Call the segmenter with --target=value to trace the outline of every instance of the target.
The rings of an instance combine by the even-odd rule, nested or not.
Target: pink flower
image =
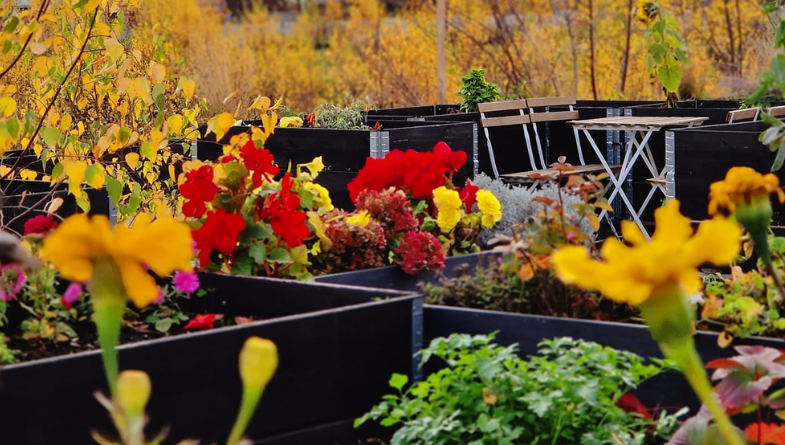
[[[24,225],[24,234],[25,236],[34,234],[45,235],[58,226],[58,223],[52,215],[38,215],[26,221]]]
[[[15,297],[24,287],[27,282],[27,278],[21,266],[15,265],[8,265],[0,267],[0,300],[9,301],[15,298]]]
[[[217,314],[207,314],[196,316],[189,321],[184,328],[185,330],[206,329],[210,329],[214,328],[214,323],[217,318]]]
[[[82,293],[83,289],[82,284],[77,282],[72,282],[68,287],[61,297],[61,301],[63,305],[70,309],[73,303],[78,300]]]
[[[438,239],[430,233],[426,232],[407,232],[402,238],[401,243],[395,251],[397,257],[395,261],[402,269],[406,274],[414,274],[428,270],[439,270],[444,268],[445,254],[444,250]]]
[[[181,293],[188,295],[190,295],[199,289],[200,285],[198,276],[196,273],[190,272],[177,271],[174,275],[173,280],[174,285],[177,290]]]
[[[160,305],[164,300],[166,296],[165,292],[160,288],[158,288],[158,294],[157,298],[153,301],[153,304],[158,305]]]

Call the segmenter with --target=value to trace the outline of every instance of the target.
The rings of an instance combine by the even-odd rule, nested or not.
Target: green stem
[[[779,296],[775,301],[767,301],[771,309],[777,307],[777,302],[785,301],[785,289],[779,276],[773,265],[768,244],[767,231],[756,231],[750,233],[754,248],[764,266],[767,273],[772,279],[778,292]]]
[[[720,432],[729,445],[747,445],[742,438],[718,400],[706,374],[702,361],[695,348],[692,337],[672,341],[660,343],[661,348],[667,358],[675,361],[682,371],[695,392],[703,404],[709,409]]]
[[[96,325],[99,344],[101,348],[104,367],[112,398],[116,398],[117,390],[117,381],[119,374],[118,355],[116,349],[120,335],[122,321],[126,305],[125,293],[119,273],[110,261],[101,261],[94,264],[93,277],[89,284],[94,313],[94,320]]]
[[[249,422],[262,395],[262,391],[250,391],[246,388],[243,392],[241,407],[236,421],[233,427],[230,435],[226,445],[237,445],[241,440]]]

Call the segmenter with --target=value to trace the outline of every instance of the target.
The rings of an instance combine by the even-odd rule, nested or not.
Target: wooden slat
[[[563,111],[561,112],[554,112],[532,113],[529,115],[532,122],[536,123],[539,122],[555,121],[564,120],[576,119],[580,116],[578,111]]]
[[[576,105],[576,98],[569,96],[563,96],[561,97],[556,97],[534,98],[527,99],[528,106],[532,108],[565,105]]]
[[[701,124],[709,118],[705,117],[656,117],[634,116],[621,116],[617,117],[611,117],[571,121],[570,123],[580,129],[617,130],[640,130],[650,128],[661,128],[667,126],[686,126],[691,125],[696,126]]]
[[[521,99],[517,100],[505,101],[486,103],[481,103],[477,104],[478,110],[483,113],[498,111],[504,111],[525,109],[528,108],[526,99]]]
[[[756,107],[754,108],[744,109],[729,111],[726,117],[726,122],[730,122],[732,118],[734,122],[741,121],[743,120],[754,119],[759,112],[760,112],[760,108]]]
[[[506,174],[500,175],[504,178],[531,178],[532,176],[543,175],[556,177],[559,173],[555,170],[550,168],[540,170]],[[578,174],[597,173],[605,172],[605,167],[601,164],[591,164],[587,165],[576,165],[574,170],[567,171],[562,174],[565,176],[574,175]],[[611,170],[621,170],[621,165],[610,165]]]
[[[655,184],[666,184],[666,178],[663,176],[658,176],[658,177],[646,179],[647,184],[648,183]]]
[[[488,118],[482,119],[481,122],[483,127],[494,127],[503,126],[528,124],[530,121],[529,116],[523,115],[518,115],[514,116],[508,116]]]
[[[766,109],[766,114],[768,114],[775,117],[779,117],[785,115],[785,106],[777,106],[775,107],[770,107]]]

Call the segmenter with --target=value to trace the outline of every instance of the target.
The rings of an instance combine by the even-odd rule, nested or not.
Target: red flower
[[[477,185],[473,184],[467,179],[465,188],[461,189],[459,195],[461,200],[464,204],[467,212],[471,212],[474,205],[476,201],[476,194],[479,189]]]
[[[649,411],[640,401],[634,394],[625,393],[617,400],[616,405],[621,408],[625,411],[629,413],[635,413],[639,414],[645,418],[653,421],[653,417]]]
[[[744,430],[747,440],[756,443],[764,444],[785,445],[785,426],[772,423],[770,424],[761,422],[751,424]]]
[[[263,177],[269,181],[280,172],[279,168],[274,162],[274,158],[269,150],[256,148],[253,141],[248,141],[244,146],[240,148],[240,154],[247,168],[253,172],[252,179],[252,183],[255,188],[261,186]]]
[[[188,200],[184,203],[182,211],[185,216],[199,218],[207,211],[205,202],[211,202],[220,190],[213,182],[213,170],[211,166],[206,165],[195,170],[189,171],[186,175],[186,180],[179,188],[181,195]]]
[[[449,172],[455,173],[466,163],[467,157],[466,153],[462,151],[457,151],[453,152],[445,142],[438,142],[433,150],[435,157],[435,162],[441,165],[446,170]]]
[[[52,215],[38,215],[26,221],[24,225],[24,236],[35,234],[45,235],[49,232],[57,227],[58,223]]]
[[[192,232],[197,248],[199,252],[198,256],[202,267],[210,264],[210,257],[213,251],[216,250],[224,254],[228,255],[234,252],[240,232],[245,228],[245,221],[241,216],[233,213],[229,214],[221,209],[208,213],[205,223],[199,228]]]
[[[438,240],[433,234],[426,232],[408,232],[403,237],[399,246],[395,251],[397,256],[396,263],[400,265],[403,271],[408,274],[413,274],[427,270],[438,270],[444,268],[445,254],[442,246]]]
[[[292,177],[287,173],[281,181],[281,191],[268,195],[259,214],[260,218],[265,220],[270,219],[273,231],[291,247],[302,245],[304,239],[310,235],[310,229],[306,223],[306,213],[302,211],[297,210],[300,204],[300,197],[290,191],[293,185]]]
[[[210,329],[214,329],[214,323],[218,315],[210,313],[211,314],[198,315],[193,318],[186,324],[184,328],[185,330]]]
[[[315,115],[316,114],[312,113],[308,115],[307,115],[305,119],[305,120],[308,125],[308,126],[313,127],[315,124]]]
[[[358,175],[349,185],[350,196],[354,201],[362,190],[380,191],[389,187],[395,187],[409,193],[411,197],[418,199],[432,196],[432,190],[445,184],[448,178],[444,175],[456,173],[467,160],[465,152],[452,152],[446,144],[441,142],[434,147],[433,152],[417,152],[411,149],[404,152],[397,150],[393,150],[383,159],[368,158],[365,165]]]

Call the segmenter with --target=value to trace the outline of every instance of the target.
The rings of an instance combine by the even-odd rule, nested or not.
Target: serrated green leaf
[[[664,88],[669,92],[677,92],[683,76],[683,72],[681,66],[676,64],[669,64],[671,65],[662,66],[657,69],[657,75]]]
[[[292,263],[293,261],[289,253],[286,249],[280,248],[275,248],[269,253],[267,260],[271,262],[286,264]]]
[[[155,324],[155,329],[160,332],[165,333],[166,333],[171,329],[173,322],[171,318],[163,318],[165,319],[158,320]]]
[[[45,144],[51,148],[51,149],[55,149],[58,141],[60,137],[60,133],[59,129],[47,127],[42,129],[41,132],[42,138]]]
[[[107,176],[106,179],[106,188],[110,198],[115,204],[118,204],[120,200],[122,194],[123,186],[121,182],[113,177]]]
[[[251,245],[249,251],[249,255],[257,264],[265,261],[266,253],[266,248],[263,244],[259,243],[255,243]]]

